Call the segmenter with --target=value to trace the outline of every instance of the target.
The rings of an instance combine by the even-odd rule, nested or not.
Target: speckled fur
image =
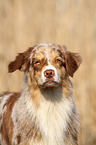
[[[10,63],[8,68],[9,72],[13,72],[18,69],[24,72],[25,76],[24,87],[21,93],[7,93],[0,95],[0,139],[1,145],[77,145],[78,143],[77,131],[78,125],[78,116],[76,107],[74,101],[72,86],[69,76],[73,76],[74,73],[78,68],[81,62],[81,57],[76,53],[72,53],[68,51],[64,46],[55,44],[40,44],[33,47],[31,47],[26,51],[18,55],[15,60]],[[52,79],[52,83],[46,83],[46,77],[43,75],[47,68],[48,70],[52,69],[55,73]]]

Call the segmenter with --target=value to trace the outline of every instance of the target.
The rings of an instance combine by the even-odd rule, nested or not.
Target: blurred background
[[[9,75],[7,69],[8,63],[14,59],[17,53],[25,51],[29,46],[33,46],[34,44],[43,43],[49,43],[47,42],[62,44],[67,46],[68,50],[75,52],[79,52],[83,59],[82,63],[80,67],[71,80],[72,80],[74,88],[74,93],[76,104],[80,114],[80,121],[81,125],[79,129],[79,145],[96,145],[96,0],[0,0],[0,92],[7,91],[5,90],[12,91],[19,91],[22,89],[23,79],[23,73],[18,71],[17,71]]]

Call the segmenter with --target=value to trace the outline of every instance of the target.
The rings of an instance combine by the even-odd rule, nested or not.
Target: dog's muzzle
[[[47,66],[46,66],[44,70],[42,72],[41,79],[43,84],[42,85],[43,88],[48,87],[58,87],[59,83],[59,78],[57,70],[54,66],[50,65],[49,65]]]

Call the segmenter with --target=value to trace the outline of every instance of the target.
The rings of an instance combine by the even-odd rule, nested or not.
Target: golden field
[[[29,46],[33,46],[35,44],[46,42],[45,43],[51,42],[54,43],[63,44],[67,46],[68,50],[76,52],[79,52],[82,57],[82,63],[80,67],[71,80],[72,80],[74,88],[74,93],[75,99],[80,115],[80,121],[81,125],[79,130],[79,145],[96,145],[96,0],[49,0],[51,1],[45,0],[0,0],[0,92],[6,91],[18,91],[22,89],[23,81],[23,73],[18,71],[13,73],[14,74],[9,74],[7,68],[9,62],[14,59],[18,52],[22,52],[28,48]]]

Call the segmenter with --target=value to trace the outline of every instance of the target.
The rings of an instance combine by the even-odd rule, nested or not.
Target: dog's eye
[[[55,59],[55,63],[59,66],[63,65],[62,64],[62,59],[63,58],[59,57]]]
[[[60,58],[58,58],[54,61],[57,63],[61,63],[62,61],[62,59]]]
[[[61,62],[61,60],[60,59],[56,59],[55,62]]]
[[[39,59],[38,61],[37,59],[35,62],[34,60],[34,65],[39,65],[40,63]]]

